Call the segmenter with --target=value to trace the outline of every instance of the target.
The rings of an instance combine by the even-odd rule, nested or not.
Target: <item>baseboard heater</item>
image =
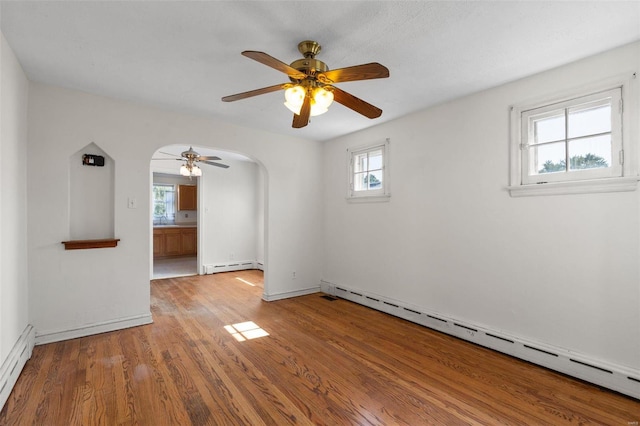
[[[420,308],[392,299],[324,281],[320,281],[322,292],[333,295],[415,323],[536,364],[636,398],[640,400],[640,371],[592,359],[587,356],[568,350],[530,341],[475,325],[449,318],[437,313],[427,312]]]
[[[226,263],[221,263],[204,265],[203,270],[203,274],[211,274],[223,272],[228,272],[251,269],[255,269],[264,270],[264,267],[262,263],[257,261],[250,261],[237,261]]]

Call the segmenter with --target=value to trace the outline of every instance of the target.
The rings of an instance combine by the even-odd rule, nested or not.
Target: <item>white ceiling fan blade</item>
[[[214,166],[224,168],[229,168],[229,165],[227,165],[210,161],[200,161],[203,163]]]

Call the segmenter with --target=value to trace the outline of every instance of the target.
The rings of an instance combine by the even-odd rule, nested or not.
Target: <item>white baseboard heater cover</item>
[[[536,364],[586,381],[630,396],[640,400],[640,372],[621,366],[602,362],[571,351],[507,335],[498,331],[493,331],[434,313],[430,313],[402,302],[324,281],[321,281],[321,288],[323,292],[390,314],[427,327]]]

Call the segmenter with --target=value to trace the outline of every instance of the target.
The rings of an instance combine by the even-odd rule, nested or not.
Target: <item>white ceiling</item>
[[[255,1],[140,1],[1,1],[0,8],[2,31],[31,80],[153,105],[169,109],[215,117],[241,125],[316,140],[326,140],[409,114],[436,104],[508,82],[640,39],[640,1],[513,1]],[[288,63],[300,58],[297,43],[305,39],[317,40],[323,47],[318,57],[332,69],[376,61],[390,68],[390,79],[342,83],[337,86],[383,109],[382,117],[371,120],[335,103],[326,114],[313,118],[310,125],[302,129],[291,129],[292,114],[285,108],[281,91],[230,103],[222,103],[220,97],[289,81],[286,75],[240,55],[243,50],[260,50]]]

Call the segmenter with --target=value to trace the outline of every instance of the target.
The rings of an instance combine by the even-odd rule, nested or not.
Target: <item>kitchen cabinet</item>
[[[197,210],[197,186],[193,185],[178,185],[178,211],[189,210]]]
[[[181,249],[183,255],[193,255],[197,254],[197,228],[187,228],[182,230],[181,235]]]
[[[164,247],[164,233],[163,233],[159,230],[154,229],[153,236],[153,255],[154,257],[158,257],[163,256],[165,250]]]
[[[158,227],[153,229],[153,254],[154,258],[194,255],[197,254],[197,227],[183,227],[177,226],[175,227]]]

